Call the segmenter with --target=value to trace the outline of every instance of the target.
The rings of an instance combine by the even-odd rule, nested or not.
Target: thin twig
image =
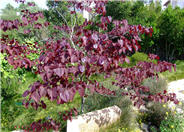
[[[62,17],[68,27],[68,23],[62,14],[56,9],[56,10],[61,17]]]

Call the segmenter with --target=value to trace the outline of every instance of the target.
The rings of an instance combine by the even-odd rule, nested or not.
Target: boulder
[[[122,113],[121,109],[117,106],[113,106],[111,107],[106,108],[99,110],[98,110],[84,114],[80,115],[76,117],[73,117],[72,121],[68,120],[67,121],[67,132],[97,132],[102,128],[104,128],[110,125],[115,122],[119,119],[120,119],[121,113]]]

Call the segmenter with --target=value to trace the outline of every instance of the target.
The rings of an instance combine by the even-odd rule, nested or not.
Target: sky
[[[12,6],[17,7],[18,7],[19,3],[18,5],[14,0],[0,0],[0,9],[1,9],[5,8],[8,3],[10,3]],[[41,8],[47,9],[46,2],[46,0],[25,0],[28,1],[33,1]],[[168,0],[162,0],[162,4],[163,4]]]
[[[0,0],[0,10],[4,8],[5,8],[8,3],[15,7],[19,7],[17,6],[20,5],[13,0]],[[25,0],[28,2],[34,1],[39,7],[43,9],[47,9],[46,2],[48,0]],[[183,7],[184,7],[184,0],[177,0],[178,2],[178,6]],[[162,7],[164,3],[165,5],[165,2],[169,1],[167,0],[161,0],[162,4]]]
[[[19,7],[17,6],[20,5],[13,0],[0,0],[0,10],[5,8],[8,3],[15,7]],[[26,2],[29,2],[34,1],[40,8],[47,9],[46,2],[46,0],[26,0]]]

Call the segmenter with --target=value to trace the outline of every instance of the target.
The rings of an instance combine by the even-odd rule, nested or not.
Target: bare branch
[[[70,40],[72,45],[74,49],[76,49],[75,45],[72,39],[73,38],[74,28],[76,24],[76,20],[75,18],[73,26],[71,28]],[[71,17],[72,19],[72,16]]]
[[[68,23],[63,15],[56,9],[56,10],[61,17],[62,17],[68,27]]]

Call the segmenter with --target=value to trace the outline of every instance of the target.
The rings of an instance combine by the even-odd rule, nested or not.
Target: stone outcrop
[[[120,119],[121,113],[122,112],[120,108],[117,106],[111,106],[113,107],[103,108],[105,109],[95,111],[80,115],[76,117],[73,117],[72,121],[68,120],[67,123],[67,132],[74,132],[72,131],[79,132],[98,132],[100,128],[104,128],[115,122],[119,119]]]

